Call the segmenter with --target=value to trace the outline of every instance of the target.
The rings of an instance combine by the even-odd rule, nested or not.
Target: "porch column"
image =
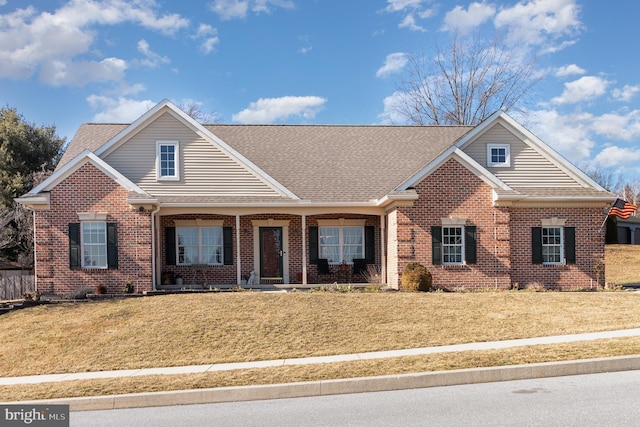
[[[381,284],[386,284],[386,268],[387,266],[385,249],[386,247],[385,243],[386,237],[386,215],[380,215],[380,244],[381,266]]]
[[[240,215],[236,215],[236,251],[237,255],[236,259],[237,271],[237,285],[241,285],[242,276],[241,269],[241,257],[240,250],[241,246],[240,239],[241,234],[240,225]]]
[[[302,284],[307,286],[307,275],[306,252],[307,247],[306,238],[306,216],[304,213],[301,217],[301,221],[302,225],[301,224],[302,232],[301,230],[302,240]]]

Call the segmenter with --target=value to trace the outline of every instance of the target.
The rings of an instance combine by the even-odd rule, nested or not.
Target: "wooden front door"
[[[260,239],[260,279],[283,279],[283,256],[282,227],[260,227],[259,231]]]

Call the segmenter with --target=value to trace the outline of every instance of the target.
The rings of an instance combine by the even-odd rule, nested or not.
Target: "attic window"
[[[487,144],[487,165],[490,167],[510,167],[510,144]]]
[[[156,141],[156,162],[157,180],[179,180],[179,141]]]

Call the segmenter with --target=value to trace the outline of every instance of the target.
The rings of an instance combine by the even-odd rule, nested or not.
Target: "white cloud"
[[[279,98],[262,98],[255,102],[250,103],[249,107],[232,116],[232,121],[243,123],[271,123],[287,119],[294,116],[298,116],[307,119],[312,119],[324,106],[327,100],[323,98],[315,96],[287,96]]]
[[[383,12],[390,13],[402,13],[404,17],[398,26],[401,28],[407,28],[413,31],[426,31],[424,27],[418,24],[416,20],[416,14],[419,18],[424,19],[429,18],[435,14],[435,9],[426,6],[431,0],[387,0],[387,5],[383,10]]]
[[[397,91],[391,95],[385,98],[383,102],[384,106],[384,112],[378,115],[381,124],[406,124],[407,120],[405,116],[397,112],[397,107],[403,103],[405,95],[403,92]]]
[[[217,29],[207,24],[203,24],[201,23],[198,28],[197,32],[192,38],[199,40],[201,40],[200,47],[201,51],[205,54],[208,54],[213,51],[219,42],[219,38],[217,36]]]
[[[40,74],[40,79],[45,82],[51,85],[56,86],[68,85],[69,86],[82,86],[88,83],[94,82],[117,81],[123,79],[127,65],[125,61],[117,58],[107,58],[99,62],[95,61],[65,62],[52,60],[43,64]]]
[[[415,9],[420,7],[424,2],[424,0],[387,0],[387,7],[384,9],[388,12],[394,12],[403,11],[407,9]]]
[[[625,102],[629,102],[640,90],[640,85],[631,86],[626,84],[622,89],[616,88],[613,90],[612,95],[614,99],[620,101]]]
[[[289,0],[214,0],[210,5],[210,9],[219,16],[222,20],[241,19],[245,18],[249,10],[253,11],[255,13],[271,13],[271,6],[282,8],[291,9],[295,7],[293,1]]]
[[[211,10],[218,15],[221,19],[225,20],[242,18],[246,17],[249,5],[247,0],[214,0],[210,6]]]
[[[156,102],[145,100],[140,101],[121,97],[116,99],[97,95],[92,95],[87,98],[89,104],[92,109],[101,111],[93,116],[93,121],[101,123],[130,123],[134,121],[156,105]]]
[[[493,17],[496,11],[495,6],[484,3],[472,2],[466,11],[462,6],[457,6],[452,10],[445,14],[443,29],[445,30],[452,31],[458,30],[464,33],[476,27],[481,25]]]
[[[167,64],[171,62],[169,58],[165,56],[162,56],[152,51],[147,41],[142,38],[137,45],[138,51],[142,53],[146,58],[138,62],[143,65],[150,68],[154,68],[161,64]]]
[[[415,16],[411,13],[405,16],[405,17],[398,26],[400,27],[398,28],[407,28],[413,31],[419,31],[423,32],[427,30],[426,29],[416,23]]]
[[[406,53],[398,52],[387,55],[385,63],[381,68],[377,70],[376,75],[378,77],[385,77],[391,74],[399,72],[405,67],[408,62],[408,57]]]
[[[555,75],[558,77],[564,77],[572,75],[581,75],[585,73],[586,71],[580,67],[575,64],[572,64],[560,67],[556,68]]]
[[[88,53],[92,48],[96,34],[95,27],[103,25],[115,25],[128,22],[167,34],[171,34],[188,25],[189,21],[176,14],[158,15],[154,0],[138,1],[133,2],[126,0],[72,0],[52,13],[46,12],[38,13],[34,7],[18,9],[11,13],[0,15],[0,77],[28,78],[39,72],[41,81],[48,84],[68,84],[72,77],[88,71],[96,72],[94,80],[91,73],[81,79],[83,83],[113,79],[121,75],[123,59],[109,58],[95,61],[78,60],[77,57]]]
[[[552,102],[556,104],[563,104],[576,103],[586,101],[590,101],[605,94],[607,88],[611,82],[596,76],[584,76],[577,80],[570,82],[564,83],[565,88],[562,94],[558,97],[553,98]]]
[[[270,13],[271,11],[270,5],[277,7],[288,9],[293,9],[295,6],[292,0],[256,0],[252,10],[257,13]]]
[[[594,163],[603,167],[614,167],[619,168],[625,166],[636,166],[640,160],[640,149],[623,148],[616,146],[610,146],[603,149],[594,159]]]
[[[525,119],[521,120],[535,135],[565,156],[572,162],[577,163],[589,158],[595,143],[591,136],[591,124],[594,117],[588,113],[576,113],[563,115],[554,110],[540,110],[528,112]]]
[[[508,33],[508,39],[514,44],[544,45],[562,36],[570,36],[580,30],[582,25],[579,19],[579,8],[575,0],[531,0],[527,2],[519,2],[512,7],[504,7],[497,14],[494,20],[495,26],[500,29],[505,28]],[[549,50],[558,50],[557,46]]]
[[[592,159],[595,164],[605,167],[615,166],[615,161],[622,161],[621,153],[628,152],[631,158],[635,160],[634,153],[640,150],[621,148],[613,145],[622,142],[632,143],[640,138],[640,109],[621,113],[612,112],[597,116],[587,112],[575,112],[563,114],[555,110],[539,110],[529,112],[518,120],[523,123],[537,136],[564,155],[571,161],[578,164]],[[607,140],[611,141],[610,146],[594,157],[593,155]]]
[[[594,132],[609,139],[614,139],[620,141],[634,141],[640,138],[640,110],[633,110],[625,114],[615,113],[607,113],[593,118],[591,127]]]

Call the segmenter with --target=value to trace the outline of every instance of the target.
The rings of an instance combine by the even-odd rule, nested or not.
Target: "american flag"
[[[627,219],[637,210],[637,206],[634,205],[622,199],[618,198],[613,204],[609,211],[608,216],[615,216],[622,219]]]

